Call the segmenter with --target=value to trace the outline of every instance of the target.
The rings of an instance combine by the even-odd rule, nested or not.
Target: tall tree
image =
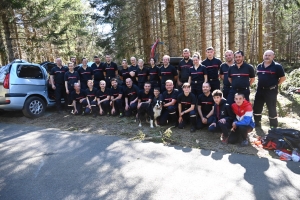
[[[200,0],[199,0],[200,12],[200,16],[201,30],[200,28],[201,32],[201,52],[202,58],[205,58],[206,54],[205,53],[206,47],[207,49],[206,36],[206,1]]]
[[[211,0],[211,33],[212,47],[216,48],[215,47],[215,1],[213,0]]]
[[[228,30],[229,34],[228,43],[229,49],[230,49],[234,50],[235,48],[235,15],[234,17],[235,13],[235,1],[233,0],[228,0],[228,11],[229,15],[228,19],[229,31]]]
[[[166,4],[166,13],[167,23],[168,29],[167,27],[168,33],[168,40],[169,52],[170,56],[177,56],[179,52],[178,51],[178,44],[176,26],[174,10],[174,0],[165,0]]]
[[[187,46],[187,30],[186,23],[187,25],[186,16],[186,7],[185,9],[186,4],[185,0],[179,0],[179,12],[180,24],[180,28],[181,34],[180,32],[181,38],[180,37],[181,41],[181,46],[184,48],[188,47]]]

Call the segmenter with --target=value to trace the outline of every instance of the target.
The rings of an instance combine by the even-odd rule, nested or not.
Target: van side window
[[[40,68],[41,67],[30,65],[19,65],[17,69],[17,73],[18,77],[23,78],[42,79],[43,79],[43,74]]]

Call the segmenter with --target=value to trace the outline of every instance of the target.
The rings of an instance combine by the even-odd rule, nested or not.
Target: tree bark
[[[256,0],[253,0],[252,2],[251,13],[251,17],[250,19],[248,32],[247,39],[247,51],[245,52],[246,54],[246,56],[249,60],[250,55],[248,54],[250,54],[251,42],[251,37],[253,33],[253,29],[254,17],[255,8]]]
[[[2,31],[0,28],[0,53],[1,63],[2,67],[4,64],[5,66],[8,60],[7,59],[6,50],[2,36]]]
[[[220,1],[220,59],[223,60],[224,55],[224,51],[223,36],[223,11],[222,13],[223,9],[223,3],[224,2]]]
[[[164,41],[164,37],[163,26],[162,19],[163,21],[162,14],[162,9],[161,5],[160,0],[158,0],[159,10],[159,17],[160,23],[159,21],[160,27],[160,35],[161,41]],[[164,45],[159,45],[160,47],[160,53],[161,51],[163,55],[164,53]]]
[[[258,61],[259,63],[263,61],[263,30],[262,26],[263,22],[263,9],[262,0],[259,0],[259,26],[258,24],[259,28],[259,36],[258,47],[259,51],[258,56]]]
[[[186,17],[186,11],[185,13],[186,7],[185,9],[186,4],[185,0],[179,0],[179,7],[180,13],[179,11],[180,15],[179,14],[180,18],[180,23],[181,39],[181,47],[183,48],[187,48],[187,34]]]
[[[143,37],[142,35],[143,43],[143,52],[145,61],[146,61],[150,60],[150,56],[151,44],[152,43],[151,38],[151,22],[150,11],[150,7],[148,1],[149,0],[142,0],[141,3],[141,17],[142,27]]]
[[[6,45],[8,53],[8,58],[9,62],[12,62],[14,59],[14,54],[13,49],[11,36],[11,32],[9,26],[9,20],[6,12],[2,12],[2,22],[4,30]]]
[[[206,11],[205,13],[206,9],[206,1],[200,0],[199,0],[200,2],[200,15],[201,31],[201,53],[203,60],[206,56],[206,52],[205,52],[207,47],[206,38]]]
[[[176,27],[174,9],[174,0],[165,0],[166,2],[166,11],[167,23],[168,29],[167,27],[168,32],[169,52],[170,56],[178,56],[178,44]]]
[[[228,43],[229,49],[232,49],[234,52],[235,46],[235,17],[234,19],[235,10],[234,5],[235,1],[233,0],[228,0],[228,5],[229,19],[228,17],[229,32],[228,30],[229,34]]]
[[[214,0],[211,0],[211,33],[212,47],[216,48],[215,47],[215,15],[214,17],[215,13],[214,11],[215,5]]]

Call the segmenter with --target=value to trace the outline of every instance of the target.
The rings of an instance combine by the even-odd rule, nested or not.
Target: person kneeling
[[[253,116],[253,111],[251,103],[246,100],[244,94],[238,93],[236,93],[234,98],[235,104],[234,102],[231,106],[233,111],[236,116],[236,118],[232,124],[232,130],[228,140],[229,143],[233,144],[239,142],[240,138],[242,140],[241,145],[242,146],[247,146],[249,143],[247,137],[248,137],[248,133],[252,131],[255,126],[255,125],[252,118]]]
[[[227,104],[226,100],[222,98],[223,94],[220,90],[215,90],[212,94],[215,103],[214,107],[213,122],[209,127],[208,131],[215,132],[222,131],[222,134],[220,139],[223,144],[227,144],[228,142],[228,138],[231,127],[232,122],[234,118],[234,113],[233,113],[229,104]]]
[[[100,88],[97,92],[97,100],[99,108],[99,113],[101,116],[105,115],[109,116],[110,115],[109,110],[110,112],[110,89],[108,88],[106,88],[106,82],[103,80],[101,80],[99,84],[100,84]]]
[[[74,106],[73,114],[76,115],[81,115],[82,113],[82,106],[83,108],[82,102],[85,100],[86,96],[85,92],[82,90],[81,89],[80,85],[79,83],[75,83],[74,86],[74,90],[71,94],[71,98],[73,102],[73,108]]]
[[[185,126],[190,120],[191,124],[190,132],[194,132],[196,127],[196,110],[195,112],[196,99],[195,95],[192,93],[191,92],[191,87],[189,83],[184,83],[182,87],[183,89],[183,93],[179,94],[178,98],[177,99],[178,105],[179,117],[178,121],[179,123],[178,128],[183,129]]]
[[[146,82],[144,85],[144,90],[140,90],[138,96],[138,103],[137,107],[138,113],[137,119],[138,118],[139,127],[141,127],[141,118],[146,115],[144,114],[147,113],[149,117],[150,115],[151,117],[153,110],[151,113],[151,108],[150,103],[151,105],[151,101],[153,98],[153,96],[151,92],[150,91],[151,87],[151,83],[150,82]]]

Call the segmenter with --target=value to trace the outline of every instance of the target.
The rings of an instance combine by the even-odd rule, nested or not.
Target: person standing
[[[104,64],[104,71],[105,71],[104,73],[106,85],[107,88],[111,88],[111,84],[110,80],[113,78],[116,78],[118,75],[118,67],[116,63],[112,62],[111,55],[107,54],[106,55],[105,57],[106,61]]]
[[[141,59],[139,59],[138,62],[138,67],[136,71],[136,80],[138,83],[138,87],[141,91],[142,90],[144,89],[144,85],[149,79],[149,71],[148,69],[144,67],[144,61]]]
[[[182,87],[183,83],[189,82],[188,81],[190,72],[190,69],[193,65],[193,61],[190,57],[190,50],[186,48],[186,49],[183,50],[183,59],[179,62],[177,70],[178,75],[177,84],[179,90],[182,91]]]
[[[260,128],[261,124],[262,112],[264,104],[266,103],[268,110],[269,119],[269,123],[271,128],[277,128],[278,126],[277,114],[276,107],[278,90],[278,86],[283,83],[286,79],[284,70],[282,66],[278,63],[274,61],[275,54],[272,50],[268,50],[264,52],[263,58],[263,62],[257,66],[257,74],[258,78],[257,91],[255,95],[253,110],[254,108],[254,118],[256,126]]]
[[[82,66],[76,71],[78,72],[80,76],[80,80],[81,88],[82,90],[86,90],[88,88],[87,83],[88,80],[92,80],[93,78],[93,72],[92,68],[87,66],[87,60],[86,58],[82,58]]]
[[[231,85],[231,84],[228,79],[228,71],[230,67],[234,64],[234,56],[233,51],[229,50],[228,49],[225,53],[225,61],[227,62],[222,63],[220,67],[220,77],[223,81],[223,88],[222,90],[223,94],[223,98],[227,99],[228,95]]]
[[[222,63],[222,61],[221,60],[214,57],[215,52],[213,47],[208,47],[206,50],[206,54],[207,58],[206,59],[202,61],[202,66],[203,64],[206,68],[207,69],[208,81],[210,84],[211,88],[211,92],[212,92],[217,89],[220,89],[219,72],[220,66]]]
[[[69,62],[68,65],[68,69],[69,69],[65,74],[64,76],[65,84],[66,93],[68,97],[67,100],[68,105],[72,104],[71,94],[74,90],[74,83],[80,83],[80,78],[78,72],[74,71],[74,66],[73,62]]]
[[[94,62],[91,66],[92,70],[93,70],[94,80],[94,88],[99,89],[100,89],[99,81],[100,83],[100,81],[105,79],[104,76],[104,70],[103,63],[101,63],[100,58],[98,56],[94,56]]]
[[[163,58],[163,65],[160,69],[160,76],[159,74],[161,81],[161,92],[163,93],[166,89],[166,84],[165,84],[167,80],[171,80],[174,83],[176,83],[178,74],[177,71],[174,66],[170,65],[170,56],[166,55],[164,55]]]
[[[67,103],[68,103],[67,99],[68,99],[66,92],[65,85],[65,78],[64,80],[65,74],[68,70],[67,68],[62,65],[62,62],[61,58],[56,58],[56,66],[51,69],[50,76],[50,83],[52,86],[52,88],[54,91],[56,103],[57,112],[60,113],[62,112],[61,103],[61,98],[63,97],[65,100],[65,108],[67,108]]]
[[[227,99],[227,103],[231,105],[232,104],[234,103],[234,97],[236,93],[243,93],[247,101],[249,101],[250,89],[250,87],[255,80],[255,75],[254,68],[250,65],[245,62],[244,61],[244,52],[240,50],[234,53],[235,64],[229,68],[228,73],[228,79],[232,86],[228,94]]]
[[[134,85],[136,85],[137,87],[138,83],[136,79],[136,71],[138,68],[137,61],[135,57],[131,57],[130,59],[131,63],[131,66],[129,68],[129,73]]]
[[[200,64],[201,60],[201,58],[200,54],[196,52],[193,56],[193,65],[190,69],[188,82],[192,87],[192,93],[197,97],[201,94],[203,93],[202,88],[202,84],[205,82],[207,82],[207,70],[204,65],[202,65]]]
[[[123,69],[119,70],[119,76],[122,81],[122,86],[125,87],[126,85],[126,80],[127,78],[131,78],[130,73],[129,75],[129,70],[127,61],[128,60],[124,59],[122,61],[122,68]]]
[[[158,87],[160,86],[159,69],[155,64],[155,60],[154,58],[150,58],[150,63],[151,67],[149,69],[149,81],[151,84],[151,90],[153,93],[154,88]]]

